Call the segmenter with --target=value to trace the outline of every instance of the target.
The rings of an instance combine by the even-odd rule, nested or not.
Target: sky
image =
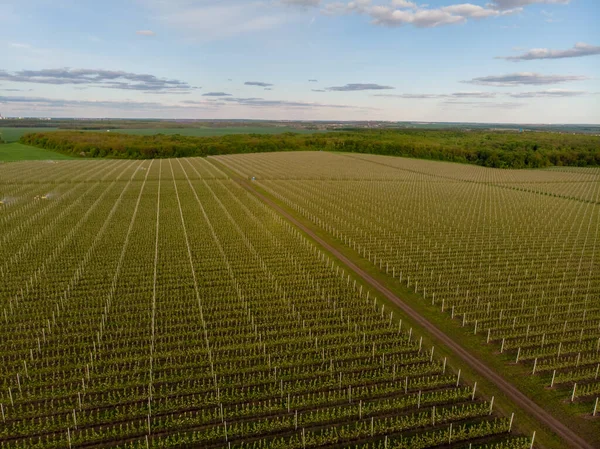
[[[1,0],[0,7],[0,114],[7,116],[50,117],[208,119],[439,121],[507,123],[600,123],[600,6],[597,0],[471,0],[471,4],[453,0],[353,0],[19,0]]]

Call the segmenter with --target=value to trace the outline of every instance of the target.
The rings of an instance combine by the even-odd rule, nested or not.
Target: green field
[[[3,162],[27,161],[40,160],[60,160],[73,159],[73,157],[59,153],[54,152],[18,143],[11,143],[7,144],[0,144],[0,161]]]
[[[29,133],[40,132],[45,132],[54,131],[58,128],[35,128],[5,127],[0,127],[0,137],[6,142],[16,142],[24,135]]]
[[[570,167],[545,170],[505,170],[451,163],[361,154],[312,151],[143,160],[106,159],[0,164],[0,417],[0,448],[126,447],[132,449],[198,447],[205,449],[410,449],[414,448],[529,449],[534,430],[537,448],[552,449],[567,447],[551,418],[561,421],[586,449],[600,445],[600,413],[593,414],[600,397],[600,277],[597,246],[600,235],[600,169]],[[361,274],[363,269],[399,296],[396,302]],[[49,153],[17,144],[4,144],[25,154]],[[476,366],[481,364],[504,378],[495,383]],[[513,386],[530,398],[516,400],[505,393]],[[477,365],[458,355],[455,343],[477,359]],[[527,413],[527,401],[538,405],[546,415]]]
[[[483,388],[465,380],[453,362],[422,342],[422,336],[343,268],[281,216],[240,185],[211,158],[147,160],[83,160],[0,165],[0,309],[4,310],[0,332],[0,400],[3,422],[0,428],[0,445],[4,448],[42,447],[46,448],[87,447],[243,449],[294,449],[313,448],[401,449],[446,446],[477,449],[529,449],[532,435],[517,431],[518,422],[494,406]]]
[[[446,163],[367,155],[315,153],[275,153],[220,157],[215,158],[246,178],[256,177],[255,185],[303,218],[348,254],[407,296],[411,291],[413,307],[480,357],[538,403],[595,444],[600,444],[600,422],[589,419],[600,396],[600,273],[597,269],[600,231],[600,168],[573,168],[529,171],[492,169]]]

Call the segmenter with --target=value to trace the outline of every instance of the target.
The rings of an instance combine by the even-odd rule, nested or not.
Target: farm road
[[[354,263],[333,246],[321,238],[311,229],[299,221],[270,198],[260,192],[247,180],[240,176],[232,178],[245,189],[262,201],[295,226],[300,229],[333,255],[379,293],[395,304],[408,316],[441,342],[465,363],[481,376],[494,384],[515,404],[543,424],[560,437],[572,448],[594,449],[594,447],[552,415],[537,404],[480,360],[474,356],[421,315],[386,287]],[[216,165],[221,166],[220,160]],[[233,171],[228,166],[228,170]]]

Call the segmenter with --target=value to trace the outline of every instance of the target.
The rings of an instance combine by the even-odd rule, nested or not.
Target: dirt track
[[[527,413],[546,426],[572,448],[594,449],[594,447],[545,410],[539,406],[509,382],[490,368],[483,362],[472,355],[459,344],[445,334],[392,292],[345,256],[341,252],[321,238],[308,227],[300,222],[271,199],[260,192],[247,180],[240,178],[234,178],[241,186],[256,196],[290,222],[300,229],[333,255],[382,295],[402,309],[404,313],[450,349],[464,362],[480,375],[496,385],[510,400]]]

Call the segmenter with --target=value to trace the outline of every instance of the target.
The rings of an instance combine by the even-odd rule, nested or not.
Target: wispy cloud
[[[255,97],[247,98],[228,97],[215,100],[220,105],[234,104],[256,108],[270,108],[293,109],[320,109],[324,108],[329,109],[374,109],[374,108],[351,106],[353,105],[346,105],[312,102],[306,102],[282,100],[267,100]],[[193,100],[190,100],[182,102],[186,104],[198,104]]]
[[[471,108],[475,107],[480,108],[505,109],[516,109],[525,106],[525,103],[507,102],[486,102],[451,100],[443,102],[444,105],[452,107],[455,106],[466,108]]]
[[[583,91],[579,91],[560,89],[549,89],[543,91],[525,92],[509,93],[508,96],[515,98],[538,98],[542,97],[551,98],[555,98],[574,97],[589,94],[589,92]]]
[[[451,97],[456,98],[495,98],[497,94],[493,92],[457,92],[451,94]]]
[[[489,92],[480,92],[476,91],[468,92],[458,92],[446,94],[413,93],[393,94],[374,94],[373,97],[400,99],[410,99],[408,100],[421,99],[425,100],[434,99],[442,99],[451,102],[457,103],[461,100],[476,99],[492,99],[501,96],[505,96],[513,98],[559,98],[580,96],[588,94],[590,92],[562,89],[547,89],[549,90],[522,92],[507,92],[503,93]],[[465,102],[465,104],[475,104],[472,102]]]
[[[274,85],[273,84],[264,82],[256,81],[248,81],[244,83],[244,84],[248,86],[269,87]]]
[[[376,84],[368,83],[355,83],[353,84],[347,84],[343,86],[337,86],[329,87],[325,90],[330,91],[340,91],[344,92],[353,91],[357,91],[380,90],[388,90],[395,89],[394,87]]]
[[[503,57],[497,57],[497,59],[503,59],[516,62],[522,61],[546,59],[558,59],[600,55],[600,46],[595,46],[584,43],[577,43],[573,48],[565,50],[555,50],[544,48],[540,48],[532,49],[520,55]]]
[[[321,4],[321,0],[281,0],[282,4],[292,6],[311,7],[315,7],[320,5]]]
[[[439,94],[422,94],[418,93],[416,94],[408,93],[403,94],[377,94],[372,96],[377,97],[383,98],[404,99],[432,99],[449,98],[449,95]]]
[[[78,69],[63,68],[59,69],[25,70],[14,72],[0,71],[0,80],[21,83],[30,83],[52,85],[73,85],[128,90],[143,91],[152,93],[169,92],[175,93],[190,92],[195,88],[185,82],[174,79],[159,78],[149,74],[137,74],[128,72],[97,69]]]
[[[200,41],[209,41],[229,38],[245,34],[258,32],[275,28],[290,20],[283,7],[276,8],[276,3],[257,0],[241,1],[233,1],[179,0],[139,0],[150,11],[154,19],[175,32],[190,39]]]
[[[315,79],[314,79],[309,79],[308,81],[312,83],[315,83],[319,81]]]
[[[584,76],[562,75],[545,75],[529,72],[520,72],[511,74],[491,76],[481,77],[462,82],[473,84],[503,87],[521,85],[546,85],[590,79]]]
[[[140,30],[136,31],[137,36],[138,35],[151,37],[156,35],[156,33],[150,30]]]
[[[513,8],[522,7],[534,4],[561,4],[565,5],[570,3],[571,0],[492,0],[492,6],[498,9],[504,10]]]
[[[223,92],[210,92],[203,94],[203,96],[210,97],[223,97],[232,96],[231,94]]]
[[[31,45],[24,43],[20,43],[12,42],[14,43],[9,43],[9,47],[15,48],[18,49],[30,49],[32,48]]]
[[[29,92],[33,90],[31,89],[27,89],[9,88],[0,88],[0,91],[7,92]]]
[[[371,6],[371,0],[357,0],[346,3],[339,1],[334,2],[326,4],[322,12],[323,14],[328,15],[340,15],[353,13],[355,12],[361,14],[366,13]]]
[[[392,98],[405,99],[449,99],[453,98],[457,99],[464,98],[495,98],[497,94],[493,92],[454,92],[456,93],[444,94],[437,94],[415,93],[391,94],[376,94],[372,96],[377,97]]]
[[[9,96],[0,96],[0,104],[21,105],[27,105],[32,108],[99,108],[125,110],[145,110],[149,109],[156,110],[199,109],[217,109],[221,107],[237,105],[255,108],[296,109],[353,109],[366,110],[375,108],[360,107],[349,105],[332,104],[312,102],[301,102],[282,100],[267,100],[260,98],[236,98],[228,97],[211,100],[200,101],[196,100],[188,100],[173,104],[168,104],[157,102],[145,102],[125,100],[121,101],[95,100],[80,100],[58,99],[43,97]]]
[[[147,108],[168,107],[174,107],[155,102],[139,102],[127,100],[119,101],[97,100],[80,100],[58,99],[43,97],[7,96],[0,96],[0,104],[26,104],[32,107],[49,107],[54,108],[77,107],[107,108],[114,109],[134,109],[139,110]]]

